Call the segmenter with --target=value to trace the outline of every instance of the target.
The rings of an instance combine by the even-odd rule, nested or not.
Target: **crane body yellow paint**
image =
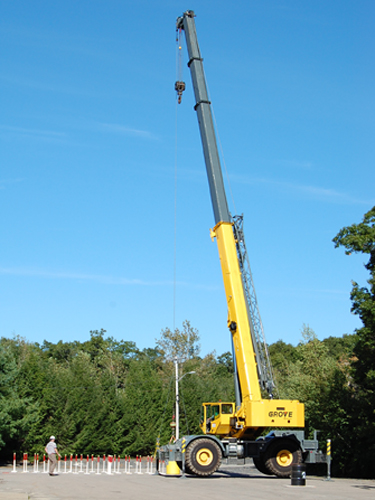
[[[232,223],[221,222],[214,227],[219,254],[228,309],[228,326],[235,322],[236,328],[232,334],[239,378],[242,394],[242,400],[245,402],[249,400],[258,401],[261,399],[261,395],[257,372],[255,355],[251,337],[246,305],[241,275],[237,257],[237,252],[234,239]]]
[[[228,326],[232,333],[235,356],[242,396],[242,404],[238,409],[232,403],[232,415],[224,414],[220,411],[212,419],[208,416],[210,408],[222,407],[222,403],[207,403],[203,404],[204,416],[201,421],[201,428],[204,433],[240,438],[245,436],[255,438],[261,434],[266,427],[304,427],[304,405],[298,401],[290,400],[262,399],[257,369],[256,358],[251,337],[248,315],[241,273],[239,266],[232,224],[228,222],[219,222],[210,233],[212,239],[216,238],[221,266],[228,309]]]

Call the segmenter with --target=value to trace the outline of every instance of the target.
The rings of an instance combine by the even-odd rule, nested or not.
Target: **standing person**
[[[57,473],[53,473],[57,462],[56,457],[56,453],[60,458],[61,456],[58,451],[57,448],[55,441],[55,436],[51,436],[49,442],[45,448],[45,450],[48,455],[49,460],[50,464],[49,473],[50,476],[57,475]]]

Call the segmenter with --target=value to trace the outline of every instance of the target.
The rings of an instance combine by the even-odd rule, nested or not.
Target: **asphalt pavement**
[[[236,499],[279,500],[307,499],[316,500],[326,499],[333,500],[362,500],[375,498],[375,480],[338,479],[333,477],[329,482],[324,477],[308,476],[305,486],[291,486],[291,480],[262,475],[253,465],[233,465],[223,464],[217,473],[209,478],[199,478],[191,476],[175,477],[135,473],[135,464],[133,463],[132,474],[109,474],[62,473],[53,477],[43,473],[33,473],[33,469],[29,466],[29,473],[22,473],[22,467],[18,467],[16,473],[12,473],[12,467],[0,467],[0,500],[118,500],[130,497],[134,500],[157,500],[176,499],[180,500],[202,498],[218,500]]]

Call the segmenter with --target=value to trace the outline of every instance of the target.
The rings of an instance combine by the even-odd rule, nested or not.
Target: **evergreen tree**
[[[5,455],[23,448],[25,439],[29,430],[38,419],[38,414],[37,405],[33,403],[31,398],[21,393],[18,386],[18,381],[22,360],[17,358],[24,352],[25,342],[21,339],[9,340],[2,338],[0,342],[0,446],[1,454]]]
[[[152,362],[145,357],[143,359],[133,360],[130,364],[123,394],[122,408],[123,412],[122,416],[119,420],[119,428],[121,431],[119,438],[119,445],[122,453],[147,455],[153,453],[155,448],[165,401],[162,378],[158,374]],[[168,436],[162,435],[162,442]]]

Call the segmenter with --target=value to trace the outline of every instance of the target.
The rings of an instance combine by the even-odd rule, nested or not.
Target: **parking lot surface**
[[[291,486],[290,479],[281,479],[264,475],[258,472],[253,465],[229,465],[223,464],[219,471],[210,478],[199,478],[191,476],[177,477],[143,474],[104,474],[61,474],[54,477],[41,473],[35,474],[30,467],[30,473],[22,473],[22,467],[15,473],[11,472],[11,467],[0,467],[0,500],[102,500],[107,499],[116,500],[128,497],[151,500],[179,499],[180,500],[202,498],[221,500],[234,498],[238,500],[246,499],[269,500],[299,499],[362,500],[375,498],[375,481],[371,480],[332,479],[328,481],[323,477],[307,476],[306,486]]]

